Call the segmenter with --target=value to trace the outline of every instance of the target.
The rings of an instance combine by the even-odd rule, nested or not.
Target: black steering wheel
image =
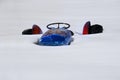
[[[57,29],[59,29],[61,24],[67,25],[62,28],[68,29],[70,26],[70,24],[66,23],[59,22],[57,23],[52,23],[47,25],[48,30],[49,29],[51,29],[53,28],[49,26],[53,25],[57,25],[55,24],[59,25],[57,27]],[[66,26],[67,26],[67,27],[66,28]]]

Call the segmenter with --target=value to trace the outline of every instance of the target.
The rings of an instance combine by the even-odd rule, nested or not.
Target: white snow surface
[[[120,0],[0,0],[0,80],[120,80]],[[47,31],[46,25],[55,22],[65,22],[70,23],[71,27],[69,28],[76,34],[73,36],[74,40],[70,46],[39,46],[34,44],[42,35],[23,35],[21,34],[24,29],[31,28],[33,24],[39,25],[43,31],[43,32]],[[91,21],[91,24],[100,24],[104,27],[104,32],[99,34],[87,35],[81,35],[83,29],[83,25],[88,21]]]

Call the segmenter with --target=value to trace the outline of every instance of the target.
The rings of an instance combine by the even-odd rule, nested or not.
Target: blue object
[[[72,35],[73,35],[71,30],[67,30],[67,29],[63,27],[61,28],[49,28],[51,29],[46,32],[46,34],[45,32],[39,40],[38,43],[39,45],[52,46],[57,46],[66,45],[70,45],[70,44],[73,40]]]

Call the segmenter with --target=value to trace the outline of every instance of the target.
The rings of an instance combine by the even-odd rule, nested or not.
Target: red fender
[[[89,34],[89,29],[91,25],[90,21],[86,22],[83,28],[83,33],[82,34],[84,35]]]
[[[33,25],[32,30],[32,34],[42,34],[43,33],[41,29],[38,25]]]

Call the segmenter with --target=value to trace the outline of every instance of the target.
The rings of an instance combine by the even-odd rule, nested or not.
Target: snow
[[[120,1],[118,0],[62,0],[0,0],[0,80],[120,80],[120,36],[120,22],[119,24],[120,18]],[[53,22],[66,22],[72,24],[70,29],[74,31],[75,35],[74,36],[74,42],[69,46],[58,46],[54,47],[50,46],[39,46],[34,44],[40,37],[42,35],[20,35],[24,29],[31,28],[33,24],[39,25],[43,31],[43,32],[47,31],[46,25]],[[100,34],[88,35],[81,35],[83,26],[87,21],[91,21],[91,24],[101,24],[104,28],[104,32]]]

